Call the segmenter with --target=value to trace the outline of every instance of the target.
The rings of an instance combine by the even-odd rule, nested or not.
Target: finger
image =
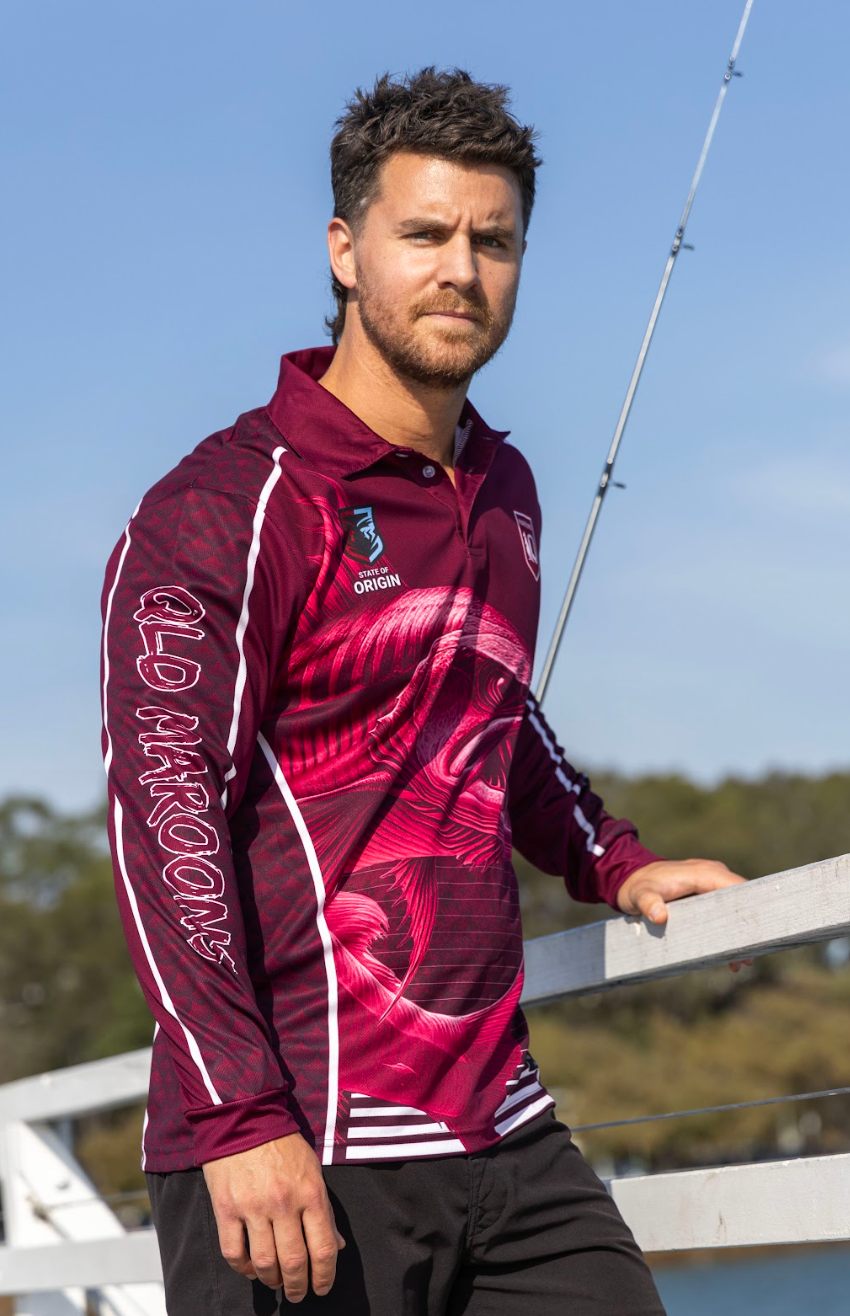
[[[278,1256],[275,1236],[271,1221],[261,1217],[247,1222],[249,1241],[250,1263],[254,1270],[256,1278],[269,1288],[276,1289],[282,1285],[281,1271],[278,1262]]]
[[[639,912],[651,922],[655,924],[662,924],[666,922],[668,917],[667,907],[663,899],[655,890],[645,890],[637,894],[636,901]]]
[[[727,888],[745,883],[746,879],[740,875],[728,869],[721,863],[713,861],[697,861],[700,866],[697,875],[697,886],[704,892]]]
[[[335,1278],[340,1236],[336,1228],[330,1204],[326,1201],[322,1206],[306,1210],[303,1215],[302,1222],[310,1257],[312,1286],[317,1295],[322,1296],[329,1292]]]
[[[300,1226],[300,1216],[289,1216],[286,1222],[278,1221],[274,1222],[274,1233],[279,1267],[285,1294],[288,1301],[295,1303],[300,1302],[306,1295],[308,1287],[308,1253]]]
[[[216,1215],[221,1255],[236,1272],[251,1278],[256,1278],[246,1243],[246,1236],[243,1221],[235,1217],[220,1217]]]

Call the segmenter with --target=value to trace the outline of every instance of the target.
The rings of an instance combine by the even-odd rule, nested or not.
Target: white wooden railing
[[[74,1118],[140,1101],[146,1093],[151,1051],[146,1049],[0,1086],[0,1173],[6,1244],[0,1248],[0,1294],[15,1294],[18,1316],[71,1316],[94,1308],[107,1316],[165,1316],[159,1259],[153,1230],[127,1232],[72,1156],[67,1132]],[[637,919],[621,917],[530,941],[526,946],[525,1006],[668,976],[733,960],[850,935],[850,854],[673,904],[667,925],[662,930]],[[850,1240],[850,1153],[613,1179],[608,1187],[644,1250],[655,1251]]]

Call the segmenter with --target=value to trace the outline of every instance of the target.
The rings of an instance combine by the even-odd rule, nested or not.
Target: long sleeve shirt
[[[624,878],[651,860],[630,823],[613,819],[561,751],[529,689],[538,616],[540,513],[531,471],[520,453],[466,405],[455,437],[455,488],[440,466],[377,435],[319,384],[333,349],[315,349],[284,356],[274,399],[206,440],[145,495],[111,556],[104,585],[103,738],[117,894],[133,962],[157,1024],[144,1144],[145,1167],[157,1171],[187,1168],[299,1130],[325,1163],[460,1154],[485,1148],[551,1104],[530,1054],[520,1000],[523,978],[522,936],[511,844],[582,900],[614,902]]]

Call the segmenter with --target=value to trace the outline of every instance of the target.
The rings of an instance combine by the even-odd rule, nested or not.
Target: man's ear
[[[527,247],[528,244],[526,239],[523,240],[522,249],[522,256],[524,257]]]
[[[357,279],[353,245],[353,236],[349,225],[342,219],[335,217],[329,222],[327,236],[330,265],[335,278],[348,290],[356,289]]]

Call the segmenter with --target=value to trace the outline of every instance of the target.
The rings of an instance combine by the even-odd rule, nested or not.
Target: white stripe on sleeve
[[[557,753],[556,748],[537,716],[535,703],[529,699],[527,703],[529,721],[537,732],[556,767],[555,775],[567,792],[579,795],[581,790],[580,784],[569,779],[561,766],[564,762],[563,756]],[[573,811],[577,822],[587,836],[587,849],[597,857],[605,854],[605,849],[596,843],[596,832],[585,816],[577,802]]]
[[[253,521],[252,539],[248,555],[246,576],[241,611],[236,633],[236,644],[239,656],[231,723],[227,743],[228,754],[232,757],[238,736],[239,722],[247,671],[244,649],[244,638],[249,620],[250,599],[253,588],[256,565],[260,548],[260,538],[269,499],[281,475],[280,458],[286,450],[283,445],[276,447],[272,455],[273,468],[264,485],[258,499]],[[225,776],[226,783],[236,775],[236,767],[232,764]],[[223,807],[226,802],[226,790],[222,800]]]

